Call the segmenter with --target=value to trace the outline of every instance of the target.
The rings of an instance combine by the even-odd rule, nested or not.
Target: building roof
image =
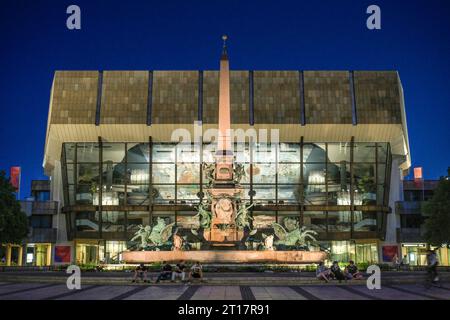
[[[230,72],[231,128],[280,129],[280,141],[296,142],[304,135],[306,141],[347,141],[354,137],[356,142],[390,142],[393,153],[404,156],[405,160],[400,167],[405,171],[410,165],[409,146],[401,82],[396,71],[234,71]],[[154,141],[170,141],[172,130],[182,127],[193,133],[194,121],[201,120],[204,129],[218,127],[219,71],[56,71],[54,77],[50,101],[44,163],[47,173],[53,166],[53,160],[59,160],[62,142],[95,141],[101,136],[108,141],[147,141],[150,135]]]

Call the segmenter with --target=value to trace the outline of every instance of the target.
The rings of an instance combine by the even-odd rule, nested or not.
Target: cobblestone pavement
[[[421,284],[409,284],[382,286],[381,290],[369,290],[364,286],[354,285],[350,286],[318,285],[290,286],[243,286],[181,285],[160,286],[156,285],[88,285],[82,286],[81,290],[68,290],[65,284],[21,283],[14,283],[0,282],[0,300],[116,300],[393,300],[450,300],[450,283],[445,283],[442,288],[434,287],[426,289]]]

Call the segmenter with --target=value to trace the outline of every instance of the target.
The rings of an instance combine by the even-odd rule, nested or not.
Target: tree
[[[431,200],[424,204],[423,210],[428,216],[425,222],[425,238],[432,246],[450,245],[450,182],[449,177],[442,177],[440,180]]]
[[[0,243],[4,243],[21,244],[22,240],[28,235],[28,220],[26,214],[21,211],[20,203],[16,199],[14,193],[15,193],[15,189],[6,177],[4,171],[0,171]]]

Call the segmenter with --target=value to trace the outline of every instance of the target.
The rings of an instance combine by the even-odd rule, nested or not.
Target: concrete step
[[[297,285],[327,285],[325,282],[312,277],[264,277],[260,276],[256,277],[211,277],[205,276],[205,281],[202,283],[195,282],[192,284],[217,285],[245,285],[256,286]],[[67,278],[59,276],[24,276],[0,274],[0,282],[28,282],[51,283],[66,283]],[[82,284],[103,285],[130,285],[132,278],[129,274],[122,277],[91,277],[82,275]],[[391,277],[382,279],[382,284],[407,284],[420,283],[424,281],[423,277],[419,276],[405,276],[397,278]],[[366,281],[364,278],[360,280],[355,280],[338,282],[333,280],[329,284],[336,285],[365,285]],[[181,282],[162,281],[157,285],[180,285]],[[441,277],[441,281],[446,282],[450,282],[450,277]],[[134,285],[152,285],[153,281],[151,284],[145,283],[138,283]]]

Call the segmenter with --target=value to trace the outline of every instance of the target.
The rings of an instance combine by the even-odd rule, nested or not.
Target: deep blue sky
[[[30,180],[43,178],[42,164],[51,82],[55,70],[92,70],[103,69],[148,70],[217,69],[221,43],[220,36],[224,33],[229,35],[229,51],[232,69],[379,70],[398,69],[404,88],[407,117],[413,166],[424,166],[424,178],[433,179],[445,174],[450,163],[449,130],[450,106],[450,1],[442,0],[405,1],[398,0],[344,1],[224,0],[106,1],[31,1],[6,0],[0,2],[0,141],[1,145],[0,168],[8,170],[14,164],[22,167],[22,197],[29,196]],[[66,28],[66,8],[71,4],[80,5],[82,14],[82,31],[71,31]],[[366,8],[371,4],[380,5],[382,13],[382,30],[371,31],[366,28]]]

